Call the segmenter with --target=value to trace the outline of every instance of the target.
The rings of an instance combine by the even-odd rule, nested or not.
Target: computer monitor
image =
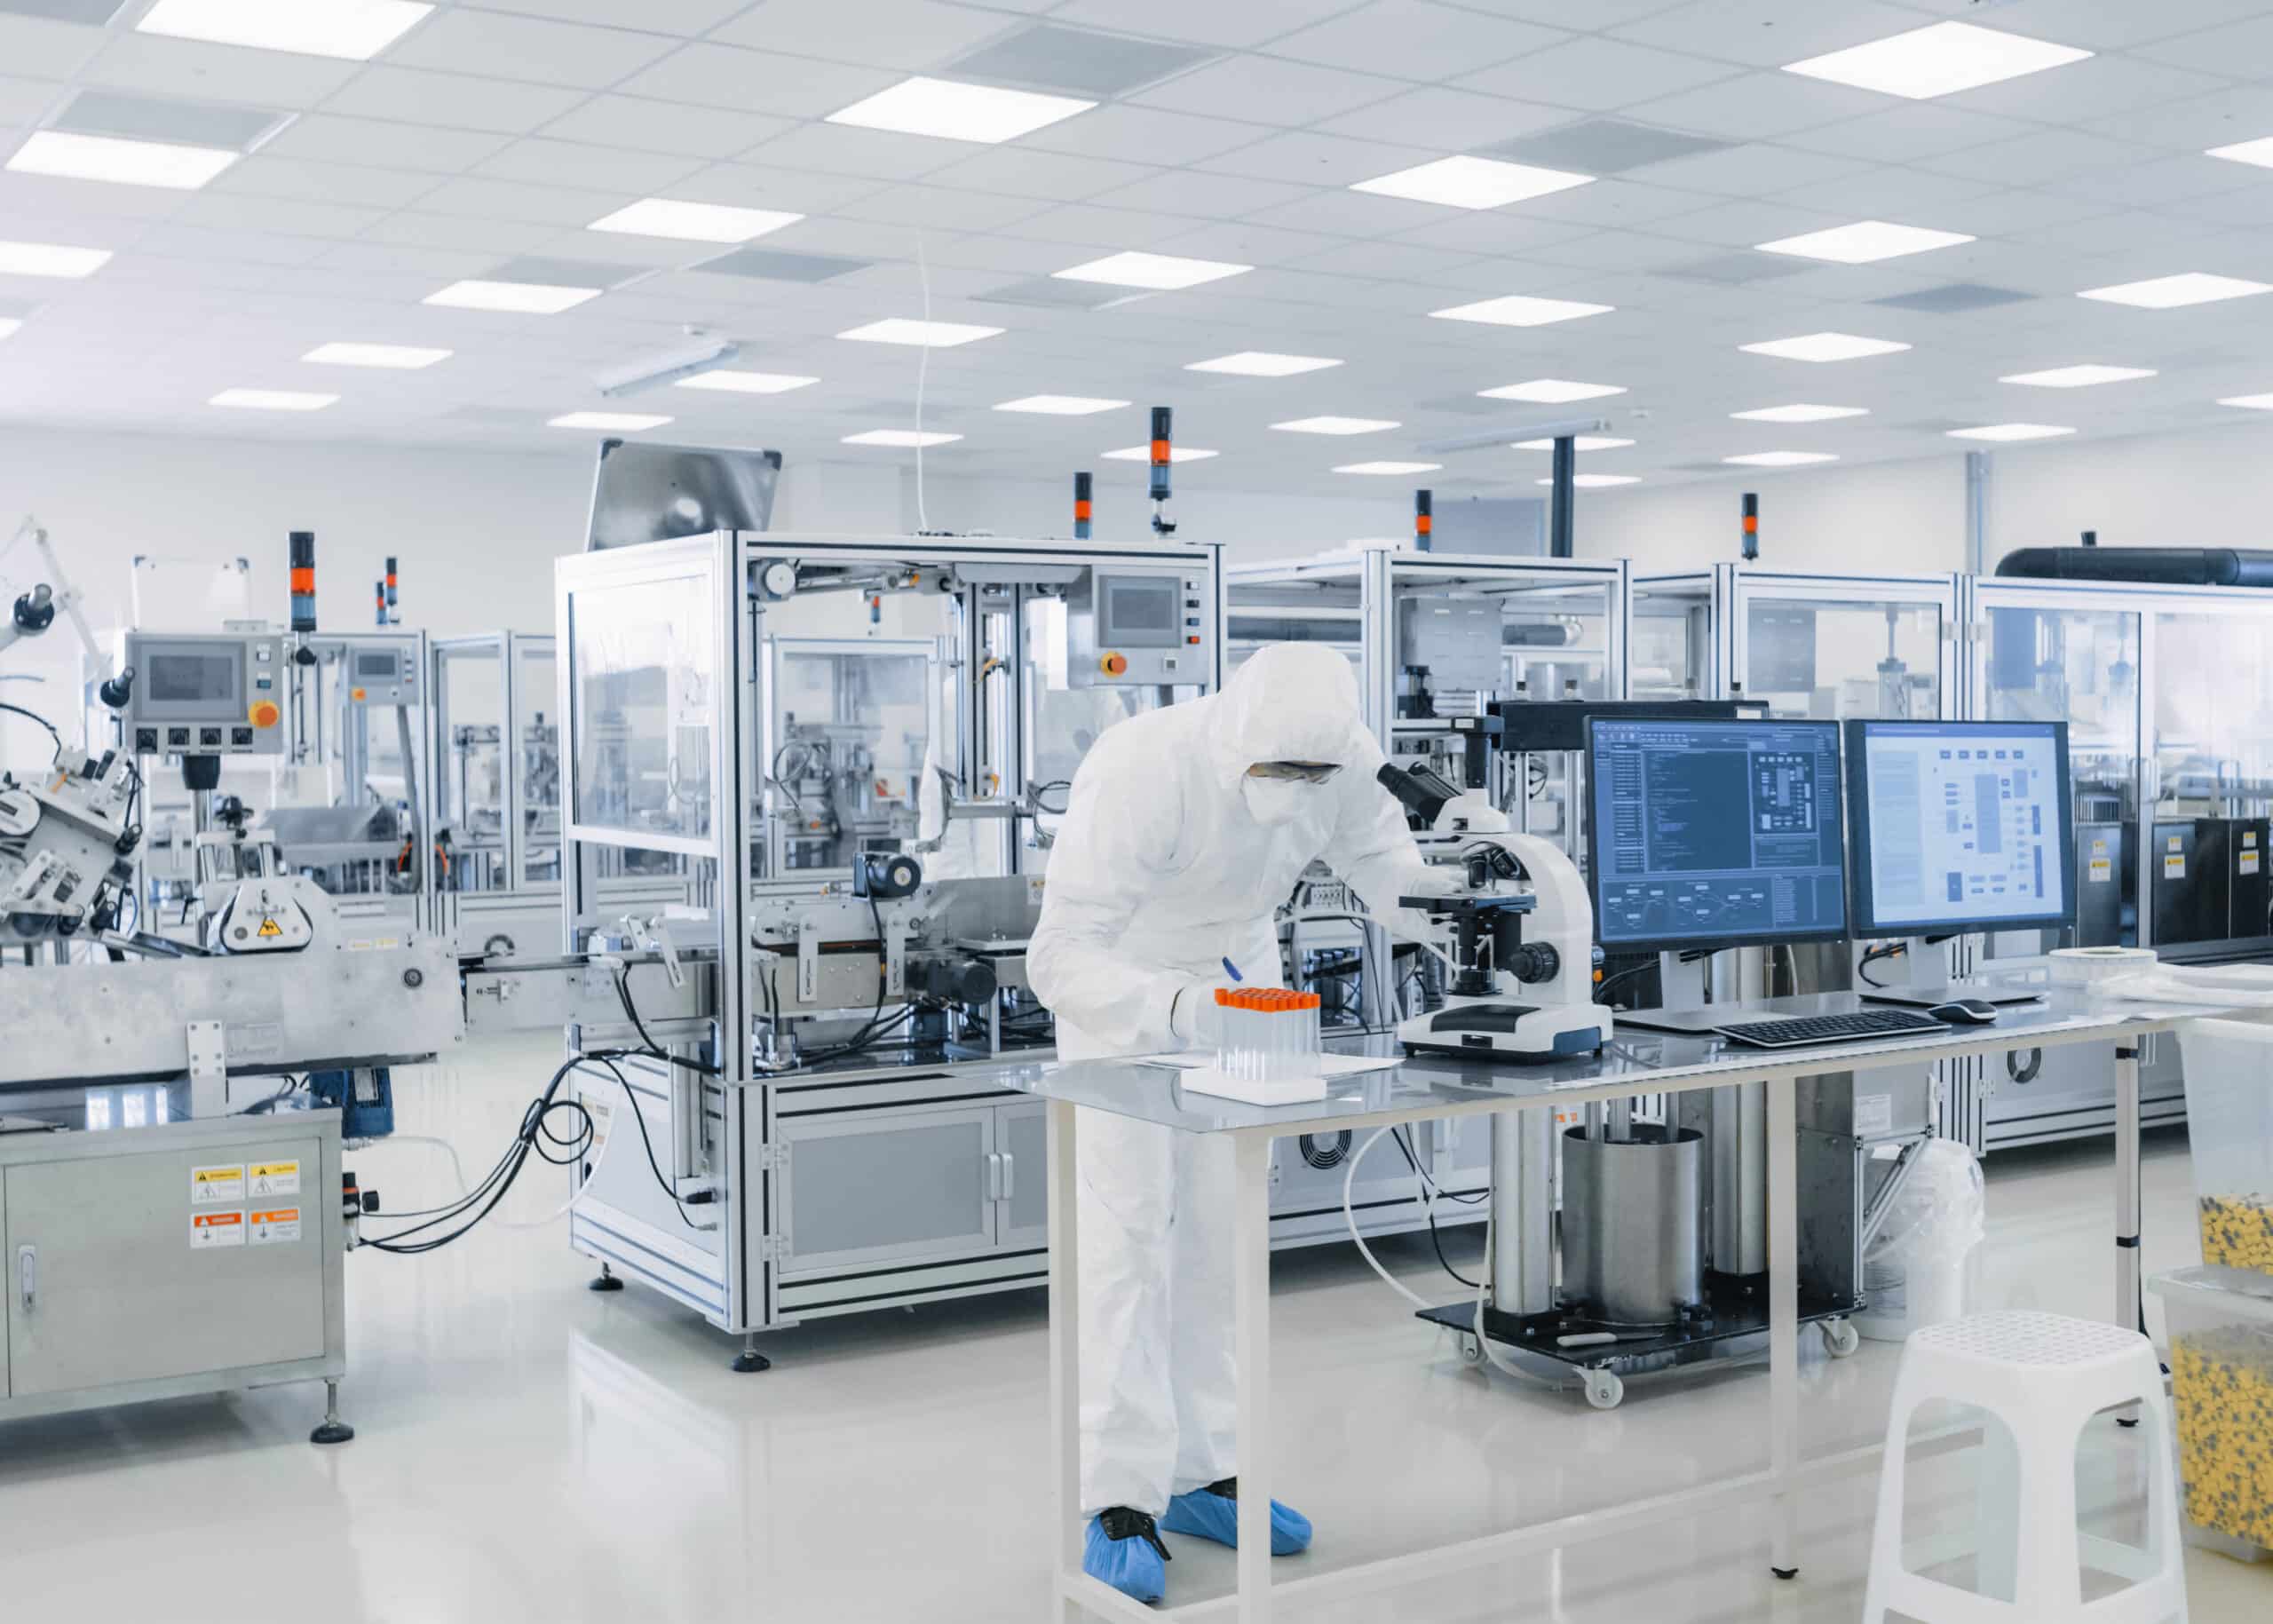
[[[2074,833],[2066,724],[2058,722],[1918,722],[1874,720],[1847,722],[1846,757],[1853,840],[1855,931],[1858,936],[1897,937],[2063,926],[2075,921]]]
[[[1839,725],[1834,722],[1596,718],[1588,723],[1588,842],[1590,890],[1598,940],[1610,952],[1641,953],[1843,939],[1848,933]]]

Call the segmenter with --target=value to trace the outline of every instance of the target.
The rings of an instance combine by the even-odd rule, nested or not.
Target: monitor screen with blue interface
[[[1848,723],[1847,756],[1854,834],[1857,934],[1887,936],[2054,926],[2073,920],[2073,834],[2065,724],[1866,721]]]
[[[1847,934],[1840,736],[1833,721],[1596,720],[1589,726],[1589,875],[1599,941],[1612,951],[1643,952],[1837,939]]]

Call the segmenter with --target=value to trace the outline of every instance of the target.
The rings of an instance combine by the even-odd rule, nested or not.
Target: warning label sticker
[[[2261,872],[2261,853],[2253,850],[2241,852],[2238,855],[2238,873],[2243,875],[2253,875]]]
[[[281,937],[283,933],[281,926],[274,917],[267,917],[263,919],[257,931],[257,936],[264,939]]]
[[[300,1190],[300,1164],[297,1160],[250,1165],[250,1197],[257,1199],[269,1197],[297,1194]]]
[[[241,1247],[246,1244],[245,1214],[232,1211],[193,1215],[190,1223],[189,1243],[192,1250]]]
[[[298,1241],[301,1232],[301,1212],[297,1208],[272,1210],[254,1210],[246,1215],[249,1223],[250,1245],[260,1246]]]
[[[2183,879],[2186,873],[2186,858],[2182,855],[2166,855],[2164,860],[2164,875],[2169,879]]]
[[[2092,883],[2108,883],[2113,878],[2111,862],[2107,858],[2095,858],[2090,860],[2088,867],[2088,880]]]
[[[195,1206],[241,1205],[245,1199],[246,1168],[244,1163],[227,1166],[194,1167],[191,1170],[191,1205]]]

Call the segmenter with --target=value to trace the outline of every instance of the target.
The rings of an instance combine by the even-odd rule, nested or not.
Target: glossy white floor
[[[1040,1294],[817,1325],[769,1339],[774,1370],[741,1377],[725,1368],[733,1346],[685,1313],[638,1290],[596,1296],[557,1226],[518,1231],[495,1224],[434,1256],[350,1258],[350,1446],[326,1452],[305,1443],[321,1390],[296,1388],[0,1425],[0,1590],[12,1616],[405,1624],[756,1619],[988,1624],[1047,1616],[1045,1359]],[[1341,1247],[1279,1257],[1273,1319],[1288,1437],[1279,1482],[1321,1532],[1303,1567],[1338,1566],[1763,1463],[1765,1378],[1755,1373],[1635,1384],[1619,1412],[1467,1370]],[[1691,1525],[1306,1613],[1303,1621],[1852,1620],[1859,1612],[1873,1485],[1861,1477],[1808,1507],[1801,1580],[1772,1581],[1755,1520]],[[1992,1162],[1988,1299],[2098,1315],[2110,1292],[2107,1157],[2091,1149],[2033,1153]],[[557,1054],[549,1041],[483,1046],[458,1063],[398,1079],[402,1125],[455,1143],[470,1167],[492,1160]],[[1894,1351],[1876,1344],[1834,1364],[1806,1338],[1810,1450],[1874,1438],[1882,1425]],[[2147,1161],[2149,1271],[2196,1260],[2184,1145],[2164,1135]],[[2273,1569],[2192,1554],[2195,1624],[2273,1617]],[[351,1164],[399,1210],[447,1193],[445,1159],[432,1147],[401,1143],[360,1153]],[[2106,1430],[2084,1472],[2085,1496],[2120,1522],[2133,1478],[2123,1435]],[[1170,1599],[1195,1599],[1229,1588],[1229,1553],[1177,1541]],[[1926,1474],[1918,1505],[1962,1521],[1970,1500],[1960,1458]],[[502,1216],[538,1218],[565,1194],[549,1169],[515,1192]],[[1418,1288],[1454,1294],[1422,1241],[1387,1248]]]

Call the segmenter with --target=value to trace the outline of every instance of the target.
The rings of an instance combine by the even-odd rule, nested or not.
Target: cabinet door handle
[[[1000,1153],[989,1152],[986,1156],[986,1199],[992,1200],[1001,1199],[1002,1190],[1002,1158]]]
[[[1015,1196],[1015,1153],[1007,1151],[1000,1153],[1002,1164],[1002,1199],[1008,1201]]]
[[[36,1246],[25,1243],[17,1248],[18,1284],[20,1303],[23,1311],[29,1312],[36,1307],[37,1257]]]

